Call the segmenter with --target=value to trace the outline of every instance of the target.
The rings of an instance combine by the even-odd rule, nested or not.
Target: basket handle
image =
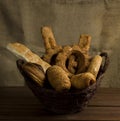
[[[101,51],[100,56],[105,58],[105,60],[103,64],[102,64],[100,68],[100,72],[103,73],[107,70],[109,63],[109,58],[107,53],[106,52],[102,52]]]

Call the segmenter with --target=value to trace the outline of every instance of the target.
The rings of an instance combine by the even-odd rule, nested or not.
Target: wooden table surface
[[[50,114],[46,112],[42,109],[42,106],[38,100],[33,94],[29,88],[25,87],[1,87],[0,90],[0,120],[3,121],[7,120],[8,121],[37,121],[48,120],[46,121],[53,120],[63,120],[67,121],[68,120],[96,120],[94,121],[101,120],[105,120],[112,121],[116,120],[120,121],[120,89],[108,88],[99,88],[94,96],[90,101],[89,105],[81,112],[73,114],[61,115],[56,115]]]

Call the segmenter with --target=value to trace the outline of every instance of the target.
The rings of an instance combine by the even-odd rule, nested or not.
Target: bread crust
[[[14,43],[10,43],[7,45],[7,49],[13,53],[17,56],[18,56],[24,59],[28,62],[36,63],[42,66],[43,69],[46,73],[47,68],[50,67],[50,64],[49,64],[41,59],[38,55],[34,53],[28,48],[24,45],[20,43],[16,42]]]

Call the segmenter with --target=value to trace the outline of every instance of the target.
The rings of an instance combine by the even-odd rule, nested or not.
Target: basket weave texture
[[[27,77],[22,72],[22,76],[23,75],[27,85],[32,91],[34,94],[40,101],[44,107],[45,110],[53,113],[60,114],[66,114],[79,112],[83,110],[85,106],[87,106],[90,99],[92,98],[100,84],[100,83],[109,64],[109,61],[108,54],[104,52],[103,52],[99,55],[105,58],[104,64],[101,65],[100,69],[98,74],[96,83],[95,83],[87,88],[82,90],[71,90],[67,92],[58,92],[52,89],[47,88],[43,87],[41,87],[36,83],[32,80]],[[20,67],[20,63],[17,63],[18,69],[19,69],[21,73]]]

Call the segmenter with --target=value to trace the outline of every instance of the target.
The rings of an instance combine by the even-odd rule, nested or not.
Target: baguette
[[[48,68],[49,66],[50,68],[50,64],[49,64],[43,60],[36,54],[34,53],[28,48],[24,45],[20,43],[16,42],[14,43],[10,43],[7,45],[7,49],[17,56],[21,57],[27,61],[28,62],[36,63],[37,64],[41,65],[44,71],[45,73]]]

